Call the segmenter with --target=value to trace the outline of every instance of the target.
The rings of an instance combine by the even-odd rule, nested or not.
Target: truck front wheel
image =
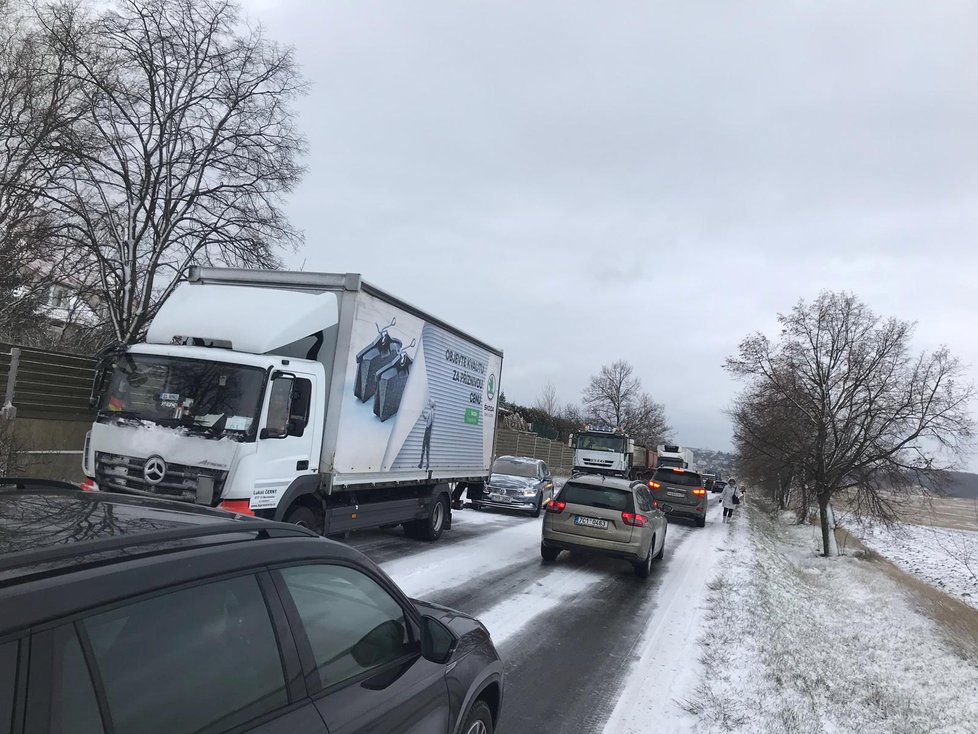
[[[323,520],[322,515],[310,506],[301,504],[294,504],[286,513],[283,519],[286,523],[298,525],[309,529],[319,534],[323,533]]]

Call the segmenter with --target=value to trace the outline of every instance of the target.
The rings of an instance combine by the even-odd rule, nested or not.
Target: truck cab
[[[614,476],[628,477],[631,470],[631,458],[634,452],[634,442],[619,429],[590,426],[585,430],[575,435],[574,469],[581,472]]]
[[[319,468],[324,403],[318,399],[324,389],[325,371],[321,362],[249,354],[226,349],[181,345],[139,344],[117,354],[107,365],[96,417],[87,441],[84,469],[102,490],[163,497],[238,510],[262,508],[264,497],[276,498],[300,477],[314,474]]]

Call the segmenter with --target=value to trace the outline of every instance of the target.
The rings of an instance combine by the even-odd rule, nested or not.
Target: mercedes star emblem
[[[147,483],[151,485],[158,485],[165,478],[167,470],[167,465],[164,459],[159,456],[153,456],[146,460],[143,470],[143,476]]]

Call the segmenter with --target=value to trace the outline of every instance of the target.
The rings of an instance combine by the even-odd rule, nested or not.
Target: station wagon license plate
[[[490,496],[490,501],[500,503],[510,503],[511,499],[507,495],[503,494],[492,493]]]
[[[671,491],[667,492],[667,496],[681,498],[685,497],[685,493],[681,492],[676,492]]]
[[[608,526],[608,521],[603,519],[594,518],[579,516],[575,516],[574,524],[582,526],[602,529],[606,529]]]

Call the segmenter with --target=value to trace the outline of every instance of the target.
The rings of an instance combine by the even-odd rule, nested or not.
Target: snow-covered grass
[[[686,708],[699,716],[703,730],[767,732],[874,732],[898,734],[978,731],[978,665],[973,650],[958,649],[937,622],[917,611],[902,586],[868,561],[853,557],[825,559],[812,553],[810,528],[786,525],[752,507],[734,526],[736,553],[726,553],[710,586],[708,624],[700,639],[704,672],[700,685],[685,699]]]
[[[897,564],[901,568],[919,577],[945,592],[978,609],[978,532],[948,529],[906,524],[900,524],[891,527],[875,526],[865,530],[859,535],[863,544]]]
[[[667,536],[667,569],[655,591],[657,606],[640,641],[636,644],[632,654],[634,658],[617,704],[605,725],[604,734],[645,734],[649,732],[698,732],[697,721],[681,699],[685,692],[692,690],[702,674],[702,667],[697,659],[698,637],[705,624],[707,585],[719,557],[736,550],[731,544],[731,526],[721,523],[721,511],[717,504],[708,507],[707,524],[704,529],[692,529],[681,543],[671,547],[668,541],[682,526],[673,525]],[[635,703],[648,700],[648,709]]]

